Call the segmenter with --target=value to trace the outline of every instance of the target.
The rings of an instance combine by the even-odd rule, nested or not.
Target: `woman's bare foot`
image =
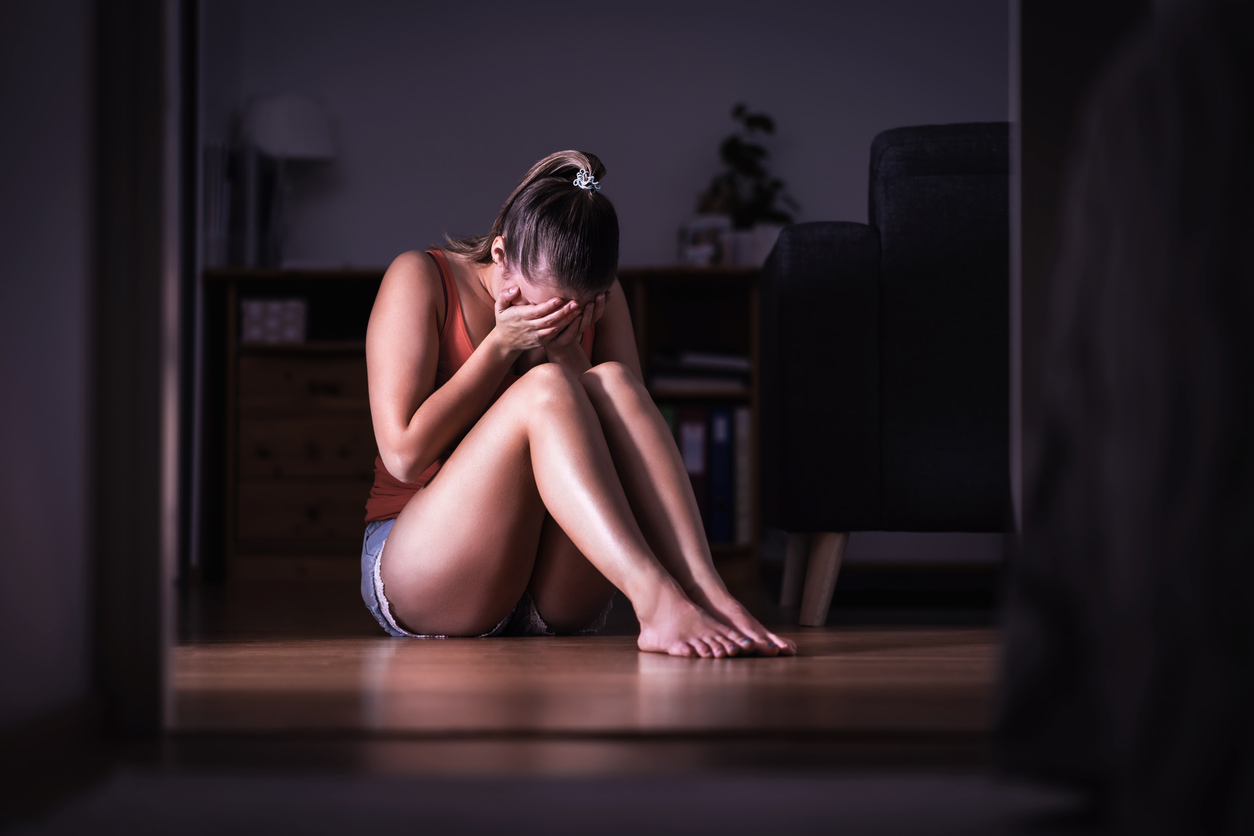
[[[753,646],[753,640],[730,626],[713,617],[691,601],[678,588],[664,589],[650,612],[636,611],[642,625],[637,644],[641,651],[665,653],[677,656],[718,658],[735,655]]]
[[[742,653],[753,653],[770,656],[796,654],[796,644],[767,630],[739,601],[724,591],[711,596],[703,591],[698,591],[690,594],[695,602],[713,617],[751,639],[751,644],[742,647]]]

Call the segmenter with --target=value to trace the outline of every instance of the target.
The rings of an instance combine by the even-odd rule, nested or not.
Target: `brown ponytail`
[[[532,167],[508,197],[487,236],[458,239],[447,237],[445,249],[484,264],[492,262],[491,247],[497,235],[504,238],[506,268],[521,271],[529,279],[568,288],[581,293],[599,292],[611,286],[617,270],[619,235],[617,216],[611,201],[595,189],[585,189],[573,184],[579,169],[590,171],[597,182],[605,175],[605,167],[595,155],[566,150],[547,156]]]

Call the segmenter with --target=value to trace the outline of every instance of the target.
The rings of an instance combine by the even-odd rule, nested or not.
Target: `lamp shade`
[[[244,126],[245,138],[262,151],[274,157],[299,160],[328,160],[334,158],[329,117],[324,107],[311,97],[298,94],[262,96],[252,100],[245,109]]]

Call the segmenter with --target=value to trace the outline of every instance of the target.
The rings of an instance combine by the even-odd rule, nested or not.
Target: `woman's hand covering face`
[[[553,339],[573,322],[579,321],[581,314],[577,303],[556,297],[534,305],[526,304],[517,286],[502,290],[497,298],[495,309],[497,338],[511,351],[523,351],[548,345]]]
[[[605,303],[608,291],[597,294],[594,300],[585,304],[579,312],[579,316],[575,318],[546,345],[549,350],[558,350],[581,341],[583,336],[587,329],[600,320],[605,308]]]

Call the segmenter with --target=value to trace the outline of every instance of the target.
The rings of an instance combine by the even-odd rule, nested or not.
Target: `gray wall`
[[[205,136],[225,136],[228,112],[252,95],[293,91],[322,98],[335,119],[340,158],[326,170],[308,172],[296,189],[288,254],[315,262],[385,265],[399,252],[438,240],[442,232],[469,234],[485,232],[510,187],[535,159],[567,146],[597,153],[608,166],[605,190],[618,207],[623,231],[622,262],[628,265],[673,262],[675,231],[718,166],[717,144],[733,127],[728,111],[737,100],[775,116],[780,130],[771,145],[776,170],[802,205],[800,220],[865,220],[869,145],[876,132],[901,125],[1007,119],[1008,110],[1008,3],[1004,0],[891,0],[831,2],[663,2],[648,0],[606,7],[556,0],[538,3],[428,3],[331,0],[207,0],[206,19]]]
[[[88,688],[88,564],[86,543],[88,366],[87,361],[90,198],[90,23],[85,0],[31,0],[0,4],[0,222],[0,570],[0,726],[8,726],[85,696]]]

